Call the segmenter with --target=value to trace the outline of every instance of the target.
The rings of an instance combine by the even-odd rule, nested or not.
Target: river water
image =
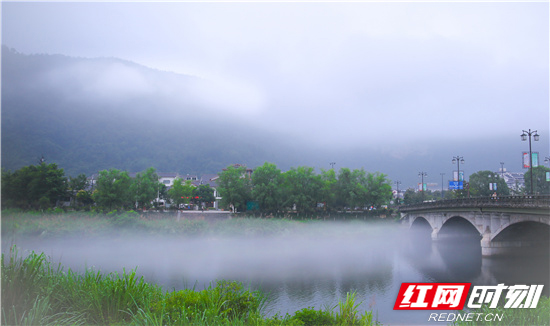
[[[468,282],[474,285],[519,284],[545,284],[544,295],[548,295],[550,271],[548,255],[495,258],[481,257],[480,241],[468,241],[433,243],[425,233],[415,237],[400,225],[371,225],[355,223],[322,223],[313,231],[303,235],[295,234],[259,237],[244,237],[210,236],[201,238],[117,237],[99,240],[81,239],[62,240],[58,239],[17,239],[15,242],[22,253],[32,250],[46,253],[53,262],[77,270],[92,268],[106,272],[127,270],[137,268],[137,273],[167,289],[193,288],[200,290],[217,280],[238,280],[267,294],[268,299],[265,309],[267,315],[291,313],[306,307],[322,308],[335,306],[346,297],[347,292],[356,291],[356,301],[361,303],[359,310],[372,310],[376,319],[386,325],[430,325],[428,318],[431,311],[394,311],[393,307],[401,284],[405,282]],[[4,253],[14,240],[3,239]]]

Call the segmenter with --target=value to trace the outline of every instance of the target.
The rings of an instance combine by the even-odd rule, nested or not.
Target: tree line
[[[222,199],[221,205],[235,211],[256,210],[268,214],[276,214],[291,210],[301,213],[312,213],[316,211],[328,211],[353,209],[376,209],[389,204],[392,197],[391,181],[382,173],[369,173],[361,169],[341,168],[337,174],[334,169],[322,170],[318,175],[312,167],[300,166],[284,172],[277,168],[275,164],[267,162],[254,170],[250,177],[246,174],[246,168],[242,166],[229,166],[219,174],[218,185],[218,190]]]
[[[301,166],[282,172],[275,164],[266,162],[249,175],[243,166],[229,166],[219,174],[217,189],[221,197],[221,207],[235,211],[256,211],[267,214],[277,214],[291,210],[300,213],[327,212],[345,210],[374,210],[390,204],[393,196],[391,182],[385,174],[367,172],[362,169],[341,168],[337,173],[334,169],[324,170],[317,174],[313,167]],[[61,206],[60,202],[70,202],[75,209],[110,211],[117,209],[148,209],[158,206],[157,198],[171,203],[177,208],[184,204],[200,205],[215,202],[214,191],[208,184],[196,186],[187,181],[176,179],[170,189],[160,182],[155,169],[151,167],[131,177],[128,172],[114,169],[100,171],[94,183],[90,184],[84,174],[73,177],[66,177],[63,169],[53,164],[41,163],[27,166],[13,172],[2,170],[2,208],[45,209]],[[500,196],[525,194],[526,189],[530,189],[530,171],[524,175],[526,187],[518,191],[510,190],[503,179],[492,171],[479,171],[469,176],[468,189],[456,191],[417,191],[411,188],[404,192],[403,204],[412,204],[427,200],[498,195]],[[550,172],[549,168],[541,166],[533,168],[534,194],[550,194],[550,182],[546,180],[546,174]]]
[[[100,171],[97,179],[90,183],[85,175],[81,174],[75,177],[65,177],[64,170],[58,167],[56,163],[48,164],[42,162],[37,165],[27,166],[13,172],[2,170],[2,208],[41,209],[41,210],[61,206],[61,202],[70,202],[72,207],[76,209],[107,211],[152,208],[158,205],[157,198],[172,202],[177,205],[209,203],[214,201],[214,190],[208,185],[193,186],[189,180],[185,182],[181,179],[176,179],[172,188],[168,190],[166,186],[160,182],[155,169],[151,167],[137,174],[131,179],[129,172],[113,169]]]

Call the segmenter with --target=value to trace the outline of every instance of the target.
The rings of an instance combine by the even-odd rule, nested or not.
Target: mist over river
[[[359,311],[372,310],[377,320],[386,325],[426,325],[431,311],[394,311],[393,307],[402,282],[470,282],[474,285],[519,284],[545,284],[544,295],[548,295],[549,279],[549,255],[494,258],[481,257],[479,241],[461,241],[453,243],[433,243],[425,233],[416,235],[397,223],[373,223],[353,221],[349,222],[315,222],[301,223],[299,230],[293,229],[276,235],[254,236],[212,234],[196,237],[133,235],[94,238],[46,239],[38,237],[2,237],[2,252],[7,253],[11,244],[16,244],[21,254],[26,255],[29,251],[44,252],[53,262],[78,271],[90,268],[106,273],[137,268],[137,273],[144,276],[147,281],[161,285],[166,290],[190,288],[201,290],[216,280],[236,280],[268,294],[264,311],[267,315],[291,313],[306,307],[324,308],[336,306],[339,300],[345,299],[347,292],[357,291],[357,302],[362,302]]]

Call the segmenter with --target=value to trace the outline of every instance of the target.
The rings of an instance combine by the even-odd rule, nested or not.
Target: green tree
[[[114,209],[129,207],[134,198],[130,192],[131,179],[126,171],[122,171],[115,169],[106,170],[100,171],[96,184],[96,188],[93,194],[93,198],[99,206],[110,211]]]
[[[74,177],[69,177],[68,182],[68,192],[69,196],[73,199],[73,205],[77,207],[79,200],[77,194],[81,191],[85,191],[85,190],[87,186],[87,178],[85,174],[79,174],[78,176]]]
[[[364,183],[364,189],[366,189],[366,194],[365,199],[367,206],[376,208],[380,208],[381,206],[389,204],[390,201],[393,195],[391,185],[391,180],[387,179],[385,174],[380,173],[376,172],[377,173],[367,173]]]
[[[86,205],[84,206],[90,205],[94,202],[92,197],[91,193],[85,190],[79,190],[76,194],[75,198],[78,205]]]
[[[56,205],[57,201],[63,198],[67,192],[67,181],[64,175],[63,169],[59,169],[55,163],[49,164],[43,162],[38,165],[32,165],[24,167],[14,172],[2,171],[2,205],[6,207],[17,207],[25,209],[34,208],[46,208]]]
[[[261,211],[268,213],[275,213],[279,211],[282,205],[283,197],[282,177],[281,172],[276,166],[275,164],[266,162],[261,167],[256,168],[252,176],[252,197],[254,201],[258,202]]]
[[[150,167],[145,171],[141,173],[137,173],[130,186],[130,193],[135,203],[136,208],[141,207],[147,206],[157,197],[159,190],[159,179],[157,174],[154,168]]]
[[[179,208],[181,204],[185,204],[190,203],[190,200],[193,194],[194,187],[191,182],[192,181],[186,180],[185,184],[181,178],[176,178],[172,187],[168,191],[168,198],[170,198],[173,204],[178,208]]]
[[[314,169],[310,167],[301,166],[297,168],[292,168],[283,174],[284,178],[284,206],[290,208],[295,207],[298,212],[308,213],[314,211],[320,201],[321,196],[322,182],[321,178],[314,173]]]
[[[157,185],[158,189],[157,188],[158,195],[158,199],[161,200],[168,200],[169,198],[168,194],[168,190],[165,184],[159,182]],[[158,205],[158,202],[155,202],[155,205]]]
[[[325,210],[329,211],[336,207],[337,201],[337,179],[336,174],[334,169],[324,170],[322,168],[321,172],[320,177],[322,184],[320,192],[320,200],[325,206]]]
[[[87,185],[87,178],[85,174],[79,174],[78,176],[74,177],[69,177],[68,182],[68,187],[69,191],[72,191],[77,192],[80,190],[86,189]]]
[[[336,183],[336,195],[337,205],[340,207],[346,207],[353,209],[364,205],[366,192],[364,182],[365,184],[365,172],[363,169],[359,170],[351,170],[348,168],[341,168],[338,175],[338,179]]]
[[[550,194],[550,181],[546,181],[546,172],[550,172],[550,168],[543,166],[538,166],[533,168],[532,167],[533,175],[533,193],[536,194],[545,195]],[[525,189],[528,194],[531,190],[531,170],[524,174],[525,185]]]
[[[214,190],[207,184],[202,184],[197,187],[193,189],[192,195],[194,203],[198,205],[202,205],[202,203],[206,203],[213,202],[215,201],[214,192]]]
[[[506,196],[510,194],[510,191],[504,179],[502,178],[496,173],[486,170],[482,170],[470,175],[469,181],[470,187],[470,195],[475,197],[484,196],[486,197],[491,196],[496,192],[498,196]],[[495,182],[497,186],[495,191],[494,186]]]
[[[246,209],[246,203],[251,197],[251,182],[246,173],[246,168],[243,166],[237,166],[230,165],[219,174],[218,185],[219,185],[218,190],[222,198],[221,203],[222,206],[230,208],[234,212],[241,211]]]
[[[405,205],[409,205],[414,204],[421,203],[426,200],[432,200],[432,192],[428,190],[429,191],[424,191],[424,195],[421,191],[417,191],[414,189],[409,188],[405,191],[404,195],[404,199],[403,201]]]

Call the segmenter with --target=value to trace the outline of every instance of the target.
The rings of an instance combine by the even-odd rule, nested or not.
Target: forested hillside
[[[253,166],[261,165],[266,160],[272,160],[288,151],[277,138],[242,122],[228,110],[224,112],[213,109],[197,95],[197,84],[209,86],[198,78],[150,69],[130,62],[111,58],[89,59],[68,57],[60,55],[26,55],[2,45],[2,167],[11,170],[35,163],[41,156],[65,169],[67,175],[88,174],[104,169],[115,168],[130,171],[141,171],[152,166],[159,171],[194,173],[215,173],[230,164],[239,162]]]

